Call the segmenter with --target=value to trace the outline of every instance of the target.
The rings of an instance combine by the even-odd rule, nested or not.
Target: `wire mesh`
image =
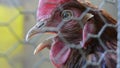
[[[8,6],[13,8],[18,12],[10,18],[7,22],[2,22],[1,18],[0,21],[0,28],[4,27],[8,29],[6,30],[17,40],[5,51],[0,51],[0,58],[4,58],[6,60],[5,65],[2,66],[8,66],[5,68],[54,68],[50,61],[49,56],[49,50],[46,49],[38,55],[36,56],[33,55],[33,50],[40,42],[45,41],[43,40],[49,36],[47,35],[38,35],[37,37],[33,38],[28,42],[25,41],[24,38],[26,34],[30,28],[31,27],[35,24],[36,20],[36,13],[38,2],[38,0],[37,1],[29,0],[11,0],[13,1],[7,0],[0,0],[0,7],[1,5]],[[110,24],[108,24],[106,20],[102,14],[98,11],[98,13],[101,19],[103,20],[104,24],[103,26],[98,33],[93,35],[94,34],[89,34],[89,37],[88,35],[87,39],[92,38],[96,38],[100,43],[100,44],[104,49],[104,51],[100,58],[99,58],[97,62],[86,61],[86,64],[83,65],[83,68],[85,68],[90,65],[97,66],[99,67],[97,68],[101,68],[101,66],[100,65],[103,60],[105,56],[106,55],[110,53],[115,53],[117,52],[115,50],[111,50],[106,47],[106,45],[101,38],[101,36],[106,28],[110,27],[115,28],[117,27],[117,24],[116,25]],[[66,19],[66,20],[63,21],[55,28],[50,27],[46,29],[52,30],[55,29],[55,31],[57,30],[59,38],[65,43],[65,46],[59,53],[55,58],[54,60],[58,63],[60,62],[55,59],[61,58],[59,57],[69,48],[71,48],[78,49],[81,54],[82,52],[82,57],[85,57],[84,52],[81,48],[82,44],[80,41],[79,44],[75,45],[76,44],[71,44],[69,41],[64,38],[64,34],[59,30],[66,24],[66,21],[70,21]],[[117,19],[117,1],[115,0],[90,0],[93,4],[97,5],[99,10],[104,9],[108,10],[109,13],[116,19]],[[20,37],[18,33],[16,33],[16,29],[15,31],[12,25],[11,27],[12,22],[14,25],[13,21],[17,19],[17,18],[22,15],[24,16],[24,18],[23,25],[21,29],[24,28],[22,32],[24,36]],[[83,28],[82,29],[84,28],[83,24],[81,24],[81,21],[86,14],[91,10],[94,10],[86,6],[86,9],[82,14],[81,16],[77,18],[73,17],[70,19],[78,21],[79,25]],[[12,53],[16,51],[19,46],[22,46],[23,51],[21,50],[19,51],[22,51],[22,54],[19,52],[15,55],[11,57],[10,56]],[[2,48],[3,45],[0,45],[0,48]],[[69,10],[64,10],[64,12],[68,11]],[[119,38],[118,40],[118,45],[119,43]],[[118,33],[119,31],[119,27],[118,28]],[[117,51],[118,52],[119,52],[119,48]],[[1,61],[0,61],[1,64],[3,62]],[[70,67],[75,68],[77,67],[72,67],[72,66]],[[61,11],[63,11],[62,9]],[[70,12],[72,12],[71,10]],[[20,35],[22,35],[21,33]],[[118,67],[119,68],[119,64]],[[118,25],[119,26],[119,23]],[[7,44],[7,41],[6,42]]]

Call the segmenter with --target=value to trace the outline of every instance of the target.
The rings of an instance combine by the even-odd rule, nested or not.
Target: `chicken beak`
[[[52,39],[47,39],[49,40],[46,40],[38,45],[35,49],[34,51],[34,55],[35,55],[45,48],[47,47],[51,47],[49,46],[53,43]]]
[[[36,54],[42,50],[47,47],[51,47],[50,46],[52,43],[52,38],[56,37],[58,35],[56,33],[50,32],[46,32],[41,29],[44,29],[45,27],[44,28],[45,24],[44,22],[40,22],[38,23],[29,30],[26,36],[26,41],[27,41],[33,37],[34,36],[38,34],[46,34],[50,36],[44,40],[42,41],[44,42],[40,43],[36,48],[35,47],[34,54]]]
[[[43,21],[41,21],[39,22],[29,30],[26,36],[26,41],[27,41],[35,35],[43,32],[42,31],[41,29],[45,26],[45,22]]]
[[[28,32],[26,36],[26,41],[27,41],[35,35],[39,33],[35,30],[35,27],[34,27],[32,28],[28,31]]]

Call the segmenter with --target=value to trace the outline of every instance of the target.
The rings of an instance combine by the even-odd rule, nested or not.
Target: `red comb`
[[[38,4],[37,15],[37,20],[49,18],[50,17],[52,12],[57,6],[67,2],[72,0],[39,0],[39,4],[38,2],[39,6]]]

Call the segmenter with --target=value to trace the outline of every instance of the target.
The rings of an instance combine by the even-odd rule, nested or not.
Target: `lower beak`
[[[53,43],[52,39],[47,39],[49,40],[46,40],[38,45],[35,49],[34,51],[34,55],[35,55],[41,51],[45,48],[47,47],[51,47],[52,42]]]
[[[52,38],[56,37],[58,35],[56,33],[50,32],[46,31],[48,32],[44,32],[43,33],[42,28],[45,28],[43,27],[44,25],[41,26],[40,24],[37,24],[29,30],[26,36],[26,41],[27,41],[33,37],[34,36],[38,34],[46,34],[51,35],[47,38],[45,39],[47,40],[45,40],[37,46],[34,52],[34,54],[36,54],[42,50],[47,47],[51,47],[50,46],[52,43]],[[39,28],[39,26],[40,26],[40,27]]]

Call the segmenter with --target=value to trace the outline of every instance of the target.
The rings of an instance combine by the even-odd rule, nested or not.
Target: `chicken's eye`
[[[68,21],[72,19],[73,15],[72,11],[70,10],[64,10],[61,15],[63,20],[66,21]]]

